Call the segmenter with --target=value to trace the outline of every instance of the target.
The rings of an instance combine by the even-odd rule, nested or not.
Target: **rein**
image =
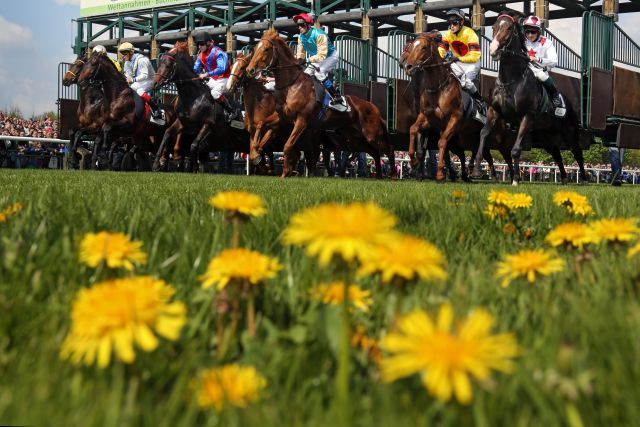
[[[276,56],[276,44],[269,40],[265,39],[260,42],[267,42],[271,45],[272,49],[271,59],[268,65],[261,69],[254,70],[253,75],[259,74],[270,73],[276,70],[290,68],[298,68],[298,74],[293,77],[290,82],[284,85],[280,86],[275,86],[276,90],[286,89],[294,84],[298,81],[298,78],[303,71],[301,65],[296,63],[287,65],[274,65],[275,60]]]
[[[178,84],[187,82],[191,82],[201,80],[199,76],[193,77],[194,78],[180,79],[176,80],[175,78],[177,66],[175,64],[176,58],[170,54],[168,54],[162,57],[167,58],[174,62],[174,65],[169,76],[163,74],[157,73],[163,80],[163,83],[158,86],[158,89],[163,87],[171,83]]]
[[[506,41],[495,53],[499,53],[498,59],[499,61],[504,54],[522,59],[529,63],[529,57],[521,50],[506,49],[513,41],[514,37],[517,37],[517,22],[512,16],[503,14],[498,16],[498,20],[501,18],[507,18],[512,21],[513,24],[509,33],[509,37]],[[504,89],[514,84],[523,80],[529,66],[525,66],[522,74],[520,77],[516,78],[509,82],[502,82],[499,77],[496,81],[496,86],[501,89]]]

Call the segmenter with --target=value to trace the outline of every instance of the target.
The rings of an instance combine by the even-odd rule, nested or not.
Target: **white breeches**
[[[145,93],[150,93],[153,87],[153,80],[147,80],[143,81],[138,81],[131,83],[130,87],[140,96],[141,96]]]
[[[328,74],[336,68],[338,61],[338,53],[336,49],[332,55],[328,57],[320,63],[315,63],[308,65],[304,72],[311,76],[315,75],[315,76],[319,81],[323,81],[327,78],[327,74]]]
[[[463,63],[459,61],[451,64],[451,69],[454,74],[459,80],[463,88],[469,91],[473,91],[475,88],[473,81],[476,77],[480,71],[481,65],[480,61],[473,63]]]
[[[532,65],[534,64],[529,64],[529,67],[533,73],[537,80],[541,81],[542,82],[546,81],[549,77],[549,73],[543,68]]]
[[[226,90],[226,85],[229,78],[221,78],[216,80],[210,77],[206,84],[211,90],[212,97],[216,100],[222,97]]]
[[[275,80],[272,80],[265,83],[264,84],[265,89],[266,89],[271,92],[274,92],[275,90]]]

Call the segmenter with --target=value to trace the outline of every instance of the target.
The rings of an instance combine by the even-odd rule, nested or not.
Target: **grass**
[[[536,233],[529,241],[508,236],[481,214],[489,189],[504,185],[481,184],[470,185],[321,179],[276,179],[259,177],[26,171],[0,171],[0,208],[19,201],[25,209],[0,228],[0,425],[164,426],[334,426],[334,414],[329,409],[334,392],[339,318],[336,308],[320,306],[308,298],[308,289],[328,275],[298,249],[280,246],[279,237],[291,214],[307,206],[326,201],[372,200],[399,216],[399,229],[429,239],[446,253],[450,278],[443,284],[416,284],[404,302],[404,310],[420,306],[433,314],[442,301],[451,301],[458,315],[482,305],[497,318],[496,331],[513,331],[524,350],[513,375],[495,374],[488,383],[474,385],[474,401],[468,406],[439,403],[429,396],[416,377],[384,385],[374,364],[355,349],[351,380],[354,426],[472,425],[487,426],[640,425],[640,319],[638,262],[627,261],[624,248],[604,247],[595,250],[591,260],[581,263],[578,281],[574,255],[564,254],[570,268],[533,286],[518,281],[503,290],[493,275],[500,256],[525,248],[542,247],[545,233],[566,219],[562,210],[550,202],[558,186],[524,184],[519,188],[535,198],[529,223]],[[151,354],[138,351],[135,365],[113,364],[106,369],[75,366],[59,358],[59,348],[69,328],[69,308],[75,292],[98,281],[97,272],[78,263],[77,243],[84,233],[101,230],[123,231],[144,242],[150,260],[137,272],[159,276],[177,288],[177,299],[187,303],[190,320],[178,342],[165,341]],[[269,381],[263,399],[246,409],[204,413],[195,406],[190,383],[198,369],[221,364],[215,357],[215,318],[208,308],[210,293],[201,289],[197,278],[213,255],[228,246],[231,230],[206,202],[211,195],[223,189],[245,189],[264,196],[270,213],[248,224],[242,233],[243,245],[278,257],[285,267],[258,301],[258,332],[255,340],[243,335],[223,361],[254,365]],[[640,217],[640,199],[635,188],[612,189],[608,186],[568,186],[588,197],[598,217]],[[355,320],[379,338],[389,327],[396,304],[393,292],[368,279],[360,283],[373,291],[375,303],[370,315],[357,314]],[[454,204],[451,193],[456,188],[468,194],[458,205]]]

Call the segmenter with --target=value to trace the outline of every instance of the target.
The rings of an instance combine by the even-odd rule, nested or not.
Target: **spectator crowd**
[[[65,144],[45,143],[34,141],[2,140],[0,144],[0,167],[7,168],[61,168],[65,148]],[[37,118],[25,119],[15,115],[0,111],[0,135],[8,136],[58,139],[57,121],[48,116]]]

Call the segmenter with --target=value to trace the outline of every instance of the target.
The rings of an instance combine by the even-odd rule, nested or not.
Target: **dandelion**
[[[323,303],[325,304],[340,305],[344,302],[345,294],[345,284],[342,282],[331,282],[333,283],[323,284],[317,286],[311,290],[312,295]],[[373,302],[372,300],[370,291],[363,289],[356,285],[348,285],[347,293],[348,302],[357,309],[363,312],[368,312]]]
[[[514,234],[517,230],[516,225],[510,222],[504,225],[502,230],[504,234],[509,235]]]
[[[288,226],[284,231],[283,242],[289,245],[305,246],[308,256],[318,256],[320,265],[327,266],[335,257],[350,263],[360,260],[362,256],[371,250],[374,246],[394,237],[393,229],[397,221],[396,217],[373,203],[369,202],[356,202],[345,205],[334,203],[325,204],[306,209],[293,215]]]
[[[417,310],[399,319],[397,332],[391,332],[381,340],[381,348],[391,354],[381,362],[381,371],[383,380],[389,382],[418,373],[429,393],[441,401],[448,402],[454,394],[459,403],[468,404],[472,401],[472,388],[470,377],[481,381],[488,379],[491,369],[508,373],[515,367],[511,359],[519,355],[519,349],[514,335],[510,333],[491,335],[490,332],[495,322],[493,316],[483,309],[475,309],[452,331],[454,315],[451,305],[446,303],[441,305],[437,318],[433,320],[423,310]]]
[[[245,281],[253,285],[262,284],[265,280],[274,278],[278,272],[282,267],[278,260],[258,252],[242,248],[224,250],[210,261],[206,272],[197,278],[202,282],[202,288],[209,288],[215,285],[218,290],[222,290],[230,283],[236,281],[240,282]]]
[[[143,276],[102,282],[90,288],[80,290],[72,303],[71,316],[71,328],[62,346],[61,358],[70,359],[72,363],[91,365],[96,362],[100,368],[108,367],[113,351],[118,359],[125,363],[132,363],[135,359],[134,344],[146,352],[154,351],[158,346],[156,334],[172,341],[177,340],[186,321],[186,306],[181,302],[170,302],[176,290],[162,280],[147,276]]]
[[[565,207],[569,213],[576,215],[585,216],[592,213],[593,209],[588,202],[588,199],[584,196],[572,191],[558,191],[553,195],[553,200],[556,205]]]
[[[501,190],[497,191],[492,189],[488,195],[487,200],[489,203],[498,206],[502,206],[509,207],[511,202],[512,196],[510,193],[505,190]]]
[[[223,366],[204,370],[200,372],[194,384],[197,390],[197,403],[202,409],[213,408],[219,411],[228,405],[244,408],[250,403],[257,401],[262,390],[266,388],[267,382],[265,378],[252,366],[242,366],[235,364],[229,364]]]
[[[594,237],[597,241],[614,242],[628,242],[637,238],[640,233],[640,229],[637,224],[638,220],[635,218],[624,219],[626,218],[615,218],[611,219],[603,219],[595,221],[590,224]]]
[[[640,242],[628,250],[627,255],[628,258],[632,258],[639,254],[640,254]]]
[[[86,233],[80,244],[80,260],[89,266],[94,268],[104,262],[110,268],[124,268],[131,272],[134,268],[134,264],[145,264],[147,259],[146,253],[141,250],[143,242],[139,241],[133,241],[126,235],[122,233],[102,231],[98,233]]]
[[[371,360],[378,364],[382,361],[382,353],[380,348],[379,341],[372,337],[366,334],[366,330],[360,326],[356,328],[356,329],[353,335],[351,343],[354,348],[359,349],[366,353]]]
[[[9,206],[2,211],[0,211],[0,223],[4,223],[11,217],[16,215],[21,211],[23,207],[21,203],[17,202]]]
[[[264,200],[258,195],[252,193],[241,191],[227,191],[220,192],[210,198],[209,203],[215,209],[223,210],[228,218],[239,217],[242,219],[247,219],[250,217],[259,217],[266,214],[266,209],[264,206]]]
[[[543,250],[523,250],[515,254],[506,256],[503,261],[499,262],[496,276],[504,278],[500,286],[507,287],[511,281],[519,277],[525,277],[531,284],[535,281],[537,276],[548,276],[554,273],[564,270],[564,261],[560,258],[555,257],[552,253],[547,252]]]
[[[595,238],[590,227],[583,223],[569,222],[558,226],[548,233],[545,239],[546,242],[555,247],[563,245],[577,247],[575,248],[582,249],[584,245],[595,243]]]
[[[399,234],[394,238],[389,240],[382,245],[377,246],[363,257],[362,264],[359,270],[359,275],[380,274],[382,282],[387,283],[412,281],[420,279],[425,281],[434,279],[444,280],[448,277],[445,268],[445,257],[439,249],[430,243],[418,238],[407,235]]]
[[[511,195],[511,199],[509,200],[508,205],[510,209],[519,209],[530,208],[533,203],[533,197],[525,193],[516,193]]]
[[[465,192],[461,190],[453,190],[451,194],[454,201],[454,202],[458,202],[465,198],[467,196]]]
[[[484,212],[484,214],[488,216],[491,220],[504,218],[507,214],[508,213],[508,209],[505,205],[500,205],[488,204]]]

